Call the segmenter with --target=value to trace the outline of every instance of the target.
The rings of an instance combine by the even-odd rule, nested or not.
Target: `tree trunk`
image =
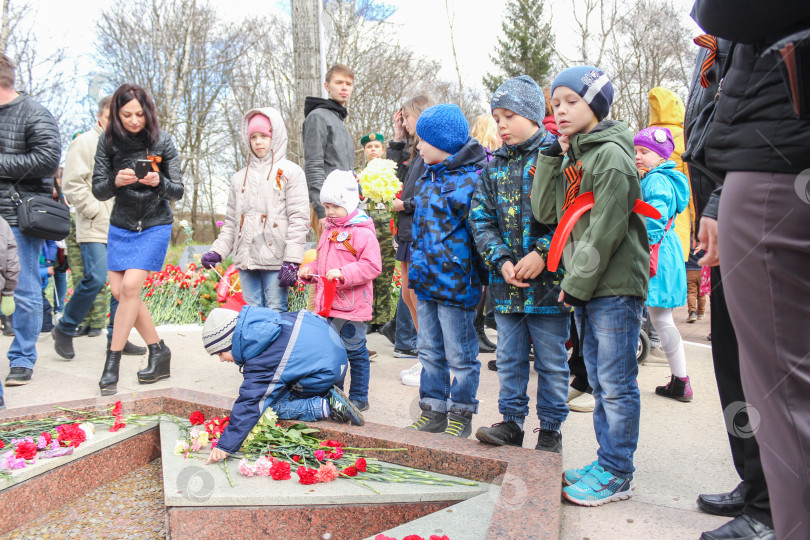
[[[320,96],[322,80],[320,54],[320,41],[319,0],[291,0],[292,12],[292,28],[295,76],[296,108],[303,112],[305,97],[310,96]]]

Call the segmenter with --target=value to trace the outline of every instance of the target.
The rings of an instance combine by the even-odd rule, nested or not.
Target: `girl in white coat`
[[[275,108],[267,107],[248,111],[243,117],[242,134],[249,151],[247,166],[232,176],[225,223],[210,250],[200,258],[203,265],[209,269],[233,251],[234,263],[238,269],[244,298],[248,305],[266,307],[279,311],[288,311],[288,290],[297,280],[297,270],[303,259],[310,216],[307,186],[303,170],[296,164],[286,159],[287,132],[280,114]]]

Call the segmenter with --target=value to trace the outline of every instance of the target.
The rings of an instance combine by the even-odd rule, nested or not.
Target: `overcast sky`
[[[42,47],[66,46],[70,57],[77,66],[80,79],[77,83],[80,88],[87,86],[80,80],[98,69],[92,59],[92,43],[95,37],[95,22],[98,14],[115,0],[41,0],[31,3],[38,6],[35,28]],[[494,50],[500,30],[506,0],[448,0],[454,19],[454,34],[456,50],[465,85],[482,88],[481,80],[484,74],[494,69],[489,57]],[[421,56],[438,61],[442,64],[441,78],[456,81],[456,73],[451,50],[448,19],[444,0],[387,0],[398,8],[391,19],[393,23],[391,36],[378,36],[380,40],[398,40],[402,44],[411,48]],[[212,4],[218,9],[223,17],[237,19],[255,14],[269,14],[289,7],[287,0],[211,0]],[[572,40],[568,39],[566,29],[570,24],[570,0],[547,0],[550,4],[558,46],[564,52],[571,50]],[[696,36],[699,29],[687,18],[692,0],[674,0],[682,8],[684,20],[690,23]]]

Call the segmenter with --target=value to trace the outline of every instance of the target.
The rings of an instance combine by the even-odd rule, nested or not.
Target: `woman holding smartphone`
[[[113,95],[108,126],[100,138],[95,158],[92,192],[101,201],[115,198],[110,220],[108,239],[108,279],[112,293],[119,302],[114,322],[113,336],[107,354],[103,373],[99,384],[102,396],[116,393],[122,350],[133,325],[147,344],[149,353],[147,367],[137,373],[139,383],[148,384],[169,377],[171,353],[158,335],[150,314],[139,295],[149,272],[162,269],[172,230],[173,217],[171,202],[180,199],[184,192],[178,155],[170,135],[160,129],[155,106],[150,96],[138,85],[124,84]]]

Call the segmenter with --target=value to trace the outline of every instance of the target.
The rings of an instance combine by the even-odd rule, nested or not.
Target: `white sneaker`
[[[569,387],[568,394],[566,401],[567,403],[585,393],[572,387]]]
[[[419,371],[405,375],[401,377],[401,381],[403,385],[415,387],[419,387],[421,383],[421,366]]]
[[[582,393],[581,395],[576,397],[572,399],[568,402],[569,407],[572,411],[581,412],[591,412],[594,410],[595,402],[595,398],[590,394],[586,393]]]
[[[415,373],[420,373],[422,368],[422,366],[421,362],[418,362],[409,368],[402,370],[401,369],[400,376],[403,377]]]

